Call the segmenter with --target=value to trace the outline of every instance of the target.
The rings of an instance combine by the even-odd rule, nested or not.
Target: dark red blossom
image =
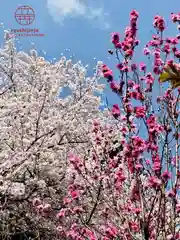
[[[120,109],[118,105],[119,104],[114,104],[111,111],[113,116],[116,118],[118,118],[120,115]]]

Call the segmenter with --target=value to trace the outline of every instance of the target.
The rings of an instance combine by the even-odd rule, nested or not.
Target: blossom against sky
[[[23,5],[27,5],[32,6],[36,14],[36,18],[31,27],[34,28],[39,28],[46,36],[42,38],[21,38],[20,41],[23,47],[28,47],[33,40],[39,50],[45,50],[50,55],[58,58],[63,50],[67,48],[71,49],[71,54],[76,54],[77,58],[81,59],[86,62],[90,62],[93,57],[103,60],[107,60],[108,55],[106,49],[111,46],[109,40],[109,36],[112,31],[120,31],[122,37],[125,28],[129,21],[129,12],[134,8],[140,13],[139,28],[139,37],[144,44],[152,34],[153,29],[152,24],[153,16],[157,14],[164,15],[170,23],[170,13],[177,10],[178,0],[174,0],[174,4],[170,6],[167,1],[160,0],[158,1],[154,0],[146,2],[142,0],[133,1],[117,0],[112,1],[102,0],[97,1],[93,0],[43,0],[39,1],[29,0],[8,0],[1,2],[0,15],[0,22],[4,23],[5,28],[18,28],[20,27],[14,18],[14,14],[17,7]]]
[[[3,22],[5,28],[18,28],[22,27],[15,21],[14,14],[18,6],[29,5],[34,9],[36,16],[35,20],[31,25],[32,28],[37,28],[46,35],[43,37],[20,37],[18,45],[18,49],[29,50],[33,41],[40,55],[43,55],[46,51],[46,58],[51,59],[56,58],[60,58],[62,54],[77,60],[81,59],[84,64],[89,64],[91,68],[95,66],[96,60],[102,60],[111,67],[115,65],[115,58],[109,55],[107,50],[112,47],[110,40],[110,32],[119,31],[122,38],[126,26],[129,24],[129,14],[132,9],[136,9],[139,13],[139,25],[138,36],[141,41],[135,60],[139,62],[143,47],[154,33],[154,30],[152,25],[153,17],[157,14],[161,15],[165,17],[168,28],[168,35],[174,35],[176,30],[174,25],[172,28],[170,17],[170,12],[179,12],[178,5],[180,0],[174,0],[172,5],[168,1],[160,0],[156,1],[156,0],[147,1],[139,0],[134,1],[120,0],[114,0],[112,1],[104,0],[41,0],[37,1],[31,0],[8,0],[4,1],[1,1],[0,14],[0,22]],[[0,29],[0,34],[1,44],[3,41],[3,30]]]

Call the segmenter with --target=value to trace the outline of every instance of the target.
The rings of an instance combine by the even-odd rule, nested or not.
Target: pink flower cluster
[[[164,31],[166,27],[165,26],[165,22],[163,18],[163,17],[157,15],[157,16],[154,17],[154,21],[153,24],[156,29],[161,32],[163,32]]]
[[[120,42],[120,37],[119,33],[112,33],[111,36],[112,37],[111,41],[114,45],[116,49],[122,49],[126,58],[130,58],[132,57],[134,52],[134,48],[138,45],[139,45],[139,40],[136,39],[137,29],[137,22],[139,14],[138,13],[136,10],[132,10],[130,14],[130,26],[126,28],[125,32],[125,36],[124,40]]]

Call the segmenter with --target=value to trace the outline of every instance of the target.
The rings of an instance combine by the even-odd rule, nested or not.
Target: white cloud
[[[104,28],[109,28],[110,26],[106,19],[107,19],[108,15],[109,14],[105,13],[103,8],[101,7],[94,7],[88,6],[81,0],[47,0],[47,6],[52,17],[53,17],[54,21],[58,22],[62,24],[65,18],[68,17],[83,17],[100,26]]]

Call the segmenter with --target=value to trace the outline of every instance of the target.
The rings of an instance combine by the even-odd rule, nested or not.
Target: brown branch
[[[0,92],[0,96],[4,94],[13,87],[14,87],[14,84],[11,85],[2,92]]]
[[[98,204],[98,203],[100,196],[102,185],[102,181],[101,179],[100,184],[98,190],[96,201],[93,208],[92,209],[88,219],[86,222],[87,226],[89,224],[95,211]]]
[[[39,125],[41,114],[44,108],[46,97],[46,93],[45,93],[42,105],[40,109],[38,117],[36,123],[36,130],[34,131],[36,131],[35,135],[35,139],[36,139],[38,135]]]
[[[53,132],[57,129],[55,127],[54,129],[49,131],[49,132],[43,134],[36,138],[31,142],[29,146],[26,150],[27,151],[40,139],[43,137],[44,137],[50,134],[55,133]]]

